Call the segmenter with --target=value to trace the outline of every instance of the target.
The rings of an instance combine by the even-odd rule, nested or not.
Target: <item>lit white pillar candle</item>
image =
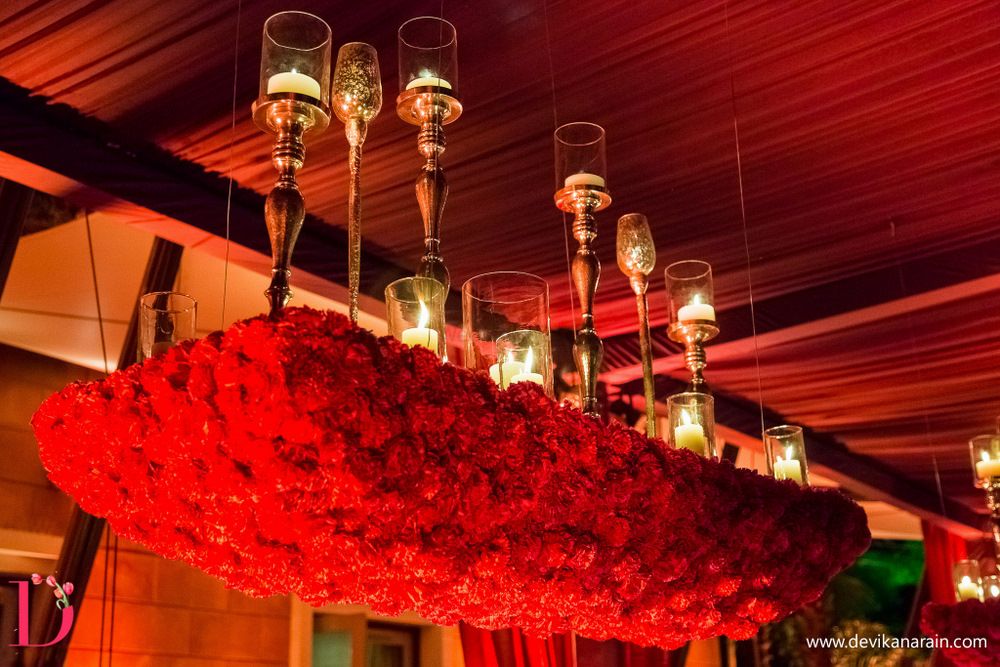
[[[424,347],[436,353],[438,352],[438,331],[428,327],[430,319],[429,312],[424,303],[420,300],[419,305],[420,311],[417,326],[406,329],[401,333],[401,341],[406,344],[412,347]]]
[[[506,360],[491,365],[489,371],[490,376],[497,385],[502,389],[506,389],[512,382],[514,377],[521,373],[523,368],[523,363],[513,360],[510,352],[508,352]]]
[[[603,188],[606,182],[604,178],[595,174],[583,172],[567,176],[564,181],[564,187],[581,186],[595,186]]]
[[[963,576],[957,587],[959,600],[962,601],[972,599],[980,600],[980,587],[967,576]]]
[[[711,304],[702,303],[700,297],[696,294],[693,299],[692,302],[679,308],[677,314],[678,321],[683,323],[700,320],[713,322],[717,319],[714,308]]]
[[[802,475],[800,462],[794,457],[790,447],[789,447],[784,460],[779,453],[774,464],[774,477],[778,480],[793,480],[800,484],[802,483]]]
[[[544,384],[544,380],[543,375],[532,371],[534,362],[533,355],[533,350],[529,347],[523,363],[523,369],[511,379],[511,384],[521,382],[530,382],[541,385]]]
[[[406,90],[422,87],[435,86],[446,89],[452,89],[452,86],[448,80],[434,76],[424,76],[413,79],[406,86]]]
[[[976,463],[976,474],[979,479],[986,479],[994,477],[1000,477],[1000,459],[991,459],[988,452],[982,450],[981,454],[982,460]]]
[[[705,435],[703,426],[693,421],[687,410],[681,410],[681,419],[683,423],[678,424],[674,429],[674,441],[677,448],[689,449],[697,454],[705,456],[707,447],[707,439]]]
[[[321,87],[318,81],[308,75],[293,71],[275,74],[268,79],[267,94],[288,93],[305,95],[317,99],[321,99]]]

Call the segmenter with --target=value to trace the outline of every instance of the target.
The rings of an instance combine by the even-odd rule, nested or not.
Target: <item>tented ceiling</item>
[[[612,207],[600,214],[597,246],[605,269],[597,301],[597,327],[608,339],[607,380],[622,384],[638,377],[633,298],[613,259],[616,217],[636,210],[650,217],[659,253],[650,295],[658,350],[666,354],[662,268],[675,259],[701,258],[715,266],[722,335],[710,350],[709,378],[715,389],[758,400],[755,348],[759,348],[763,401],[788,418],[831,433],[857,452],[874,455],[932,489],[939,469],[946,494],[974,499],[964,439],[993,425],[1000,372],[1000,215],[1000,11],[993,0],[774,3],[763,0],[719,2],[499,0],[389,3],[242,0],[237,27],[237,0],[65,0],[58,2],[16,0],[0,5],[0,76],[88,115],[128,137],[153,143],[175,154],[264,194],[273,180],[268,140],[251,125],[248,108],[256,93],[261,25],[272,12],[292,8],[315,12],[331,24],[336,44],[366,40],[379,48],[386,104],[369,133],[365,161],[365,244],[372,253],[411,268],[421,252],[422,231],[411,185],[419,165],[414,129],[395,118],[395,28],[412,15],[444,13],[459,29],[460,89],[466,112],[449,129],[444,162],[452,188],[444,219],[443,250],[456,284],[485,269],[517,269],[539,273],[551,283],[554,326],[572,325],[565,258],[574,246],[552,201],[554,182],[551,135],[556,123],[585,119],[606,126]],[[310,144],[301,182],[310,210],[329,225],[344,226],[346,206],[345,140],[337,125]],[[674,356],[657,366],[663,374],[683,376]],[[236,127],[230,134],[235,54]]]

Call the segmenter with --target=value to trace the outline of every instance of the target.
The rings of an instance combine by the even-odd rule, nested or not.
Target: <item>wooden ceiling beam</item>
[[[153,145],[129,140],[106,124],[88,117],[65,105],[55,105],[0,77],[0,151],[70,179],[112,197],[129,202],[223,238],[226,234],[228,180]],[[294,266],[338,285],[347,285],[347,231],[308,214],[296,246]],[[254,191],[234,185],[230,210],[230,237],[233,242],[269,257],[271,253],[263,217],[265,197]],[[385,286],[396,279],[413,273],[373,252],[370,243],[362,255],[362,284],[364,293],[381,300]]]

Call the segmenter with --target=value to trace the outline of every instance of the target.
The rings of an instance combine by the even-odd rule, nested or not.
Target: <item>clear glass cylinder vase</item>
[[[264,23],[259,89],[259,98],[301,97],[309,101],[328,107],[330,100],[331,30],[327,23],[315,15],[299,11],[285,11],[273,15]]]
[[[402,24],[398,30],[399,82],[399,92],[420,88],[433,87],[452,91],[458,88],[457,32],[454,25],[441,18],[429,16],[420,16],[409,20]]]
[[[714,433],[714,400],[711,395],[697,392],[684,392],[668,397],[668,418],[667,441],[674,449],[687,449],[707,458],[717,458]]]
[[[586,122],[575,122],[562,125],[555,132],[556,189],[575,187],[603,189],[607,189],[607,167],[605,141],[605,131],[600,125]]]
[[[971,438],[969,444],[973,475],[975,485],[980,488],[992,488],[1000,485],[1000,434],[983,434]]]
[[[704,323],[714,324],[716,320],[714,304],[714,288],[711,264],[698,260],[685,260],[671,264],[664,270],[668,296],[670,321],[671,327]]]
[[[983,592],[979,564],[977,560],[959,560],[953,567],[953,579],[955,586],[956,596],[958,601],[970,600],[982,600]]]
[[[144,294],[139,300],[139,337],[137,349],[137,358],[139,362],[164,352],[182,341],[196,337],[196,326],[197,304],[194,298],[180,292],[160,291]]]
[[[526,329],[513,331],[499,336],[496,341],[497,362],[490,366],[490,375],[501,388],[506,388],[515,383],[528,382],[540,385],[551,398],[553,394],[553,377],[549,335],[541,330]]]
[[[393,282],[385,288],[385,297],[387,312],[387,321],[390,335],[411,347],[423,347],[435,353],[439,358],[443,358],[446,350],[445,329],[445,314],[444,307],[447,290],[441,283],[433,279],[424,277],[407,277]]]
[[[1000,576],[996,575],[982,576],[982,591],[983,599],[985,600],[989,599],[994,600],[1000,599]]]
[[[537,341],[544,340],[544,347],[536,343],[533,350],[535,369],[543,369],[551,378],[551,344],[550,340],[548,286],[544,280],[532,274],[508,271],[484,273],[474,277],[463,284],[463,335],[465,347],[464,363],[467,368],[490,372],[496,383],[501,384],[497,341],[503,336],[517,332],[538,331]],[[516,348],[518,342],[509,337],[507,344]]]
[[[765,430],[763,434],[765,453],[769,472],[776,480],[792,480],[803,486],[808,486],[808,471],[803,430],[800,426],[790,425],[780,425]]]

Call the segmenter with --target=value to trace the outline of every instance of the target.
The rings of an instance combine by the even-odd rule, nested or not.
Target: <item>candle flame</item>
[[[693,421],[690,415],[689,411],[681,409],[681,422],[685,425],[692,425]]]
[[[793,447],[791,446],[786,446],[786,460],[791,460],[794,458],[794,454]]]
[[[430,318],[429,312],[426,306],[422,300],[419,303],[419,313],[417,325],[418,328],[427,328],[429,324]]]
[[[972,584],[970,576],[966,576],[968,575],[962,577],[961,584],[965,585]]]
[[[695,293],[692,298],[690,306],[691,305],[700,305],[703,303],[702,300],[700,293]]]
[[[533,365],[533,350],[529,346],[527,353],[525,357],[523,373],[531,373]]]
[[[981,453],[981,457],[983,462],[990,462],[990,457],[988,452],[984,450]]]

